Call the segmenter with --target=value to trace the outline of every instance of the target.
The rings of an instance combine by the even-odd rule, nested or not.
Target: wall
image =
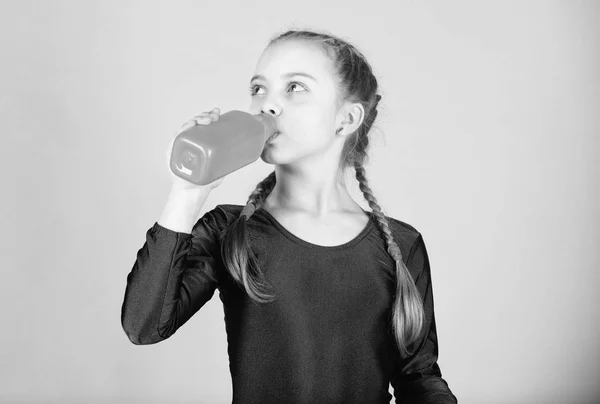
[[[164,160],[166,146],[181,124],[194,115],[218,105],[224,111],[249,107],[248,82],[268,38],[290,27],[322,29],[347,38],[366,54],[379,80],[383,96],[366,173],[384,213],[414,225],[425,236],[432,268],[442,374],[462,403],[588,403],[599,397],[598,306],[599,165],[599,5],[591,1],[322,2],[72,1],[4,1],[0,3],[0,101],[2,209],[1,304],[4,309],[1,334],[0,401],[8,403],[186,403],[230,403],[231,394],[222,306],[217,295],[171,339],[152,346],[133,346],[121,329],[120,312],[126,279],[148,230],[158,219],[171,185]],[[209,198],[201,214],[220,203],[243,203],[258,182],[273,169],[261,160],[229,176]],[[355,200],[368,209],[354,181],[350,182]]]

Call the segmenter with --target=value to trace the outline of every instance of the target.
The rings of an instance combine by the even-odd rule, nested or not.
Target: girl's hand
[[[221,177],[213,182],[206,185],[197,185],[182,178],[173,173],[170,167],[170,162],[175,138],[184,131],[196,125],[208,125],[212,122],[219,120],[220,110],[216,106],[213,110],[201,113],[182,125],[179,130],[169,143],[167,151],[167,168],[170,174],[174,187],[185,189],[189,189],[210,188],[211,190],[219,186],[223,181],[225,177]]]

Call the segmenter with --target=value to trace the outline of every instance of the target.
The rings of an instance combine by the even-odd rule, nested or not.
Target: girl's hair
[[[359,187],[373,212],[382,235],[385,240],[387,252],[395,262],[396,288],[391,316],[391,324],[400,353],[404,355],[411,353],[408,346],[414,342],[420,334],[424,320],[424,313],[422,300],[413,280],[402,258],[401,250],[395,241],[389,223],[377,202],[369,186],[363,165],[369,141],[368,134],[377,115],[377,106],[381,97],[378,93],[378,83],[367,60],[355,47],[340,38],[327,34],[301,30],[290,30],[272,39],[269,45],[285,40],[307,40],[320,45],[331,58],[335,69],[340,106],[345,101],[360,102],[365,110],[365,118],[357,130],[349,136],[343,148],[339,166],[340,173],[348,167],[354,167]],[[276,184],[275,170],[258,184],[249,197],[246,205],[239,216],[223,233],[221,252],[224,264],[234,280],[245,289],[250,298],[260,303],[271,301],[274,297],[266,292],[267,283],[260,269],[246,237],[247,233],[246,221],[256,209],[260,208]]]

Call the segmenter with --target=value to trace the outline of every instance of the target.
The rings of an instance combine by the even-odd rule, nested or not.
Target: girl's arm
[[[216,208],[203,215],[193,227],[191,234],[171,230],[162,226],[157,222],[147,231],[145,245],[138,251],[136,262],[127,277],[127,282],[121,315],[122,327],[132,343],[139,345],[156,343],[168,338],[208,301],[213,295],[219,283],[217,273],[220,263],[220,248],[218,236],[221,228],[217,219],[223,214]]]
[[[457,399],[451,391],[447,383],[443,378],[437,362],[438,358],[438,345],[434,312],[434,305],[430,266],[427,251],[422,237],[420,234],[413,244],[407,260],[407,266],[411,274],[415,274],[415,283],[424,303],[425,319],[421,336],[412,346],[417,347],[415,352],[407,358],[400,358],[391,381],[397,403],[408,404],[457,404]]]

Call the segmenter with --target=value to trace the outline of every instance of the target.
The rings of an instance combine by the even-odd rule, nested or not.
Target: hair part
[[[347,167],[353,167],[360,189],[373,212],[379,229],[386,243],[386,250],[395,263],[396,285],[390,320],[396,343],[400,352],[404,356],[413,352],[408,347],[415,342],[422,331],[424,320],[423,302],[410,273],[403,261],[401,250],[395,241],[388,221],[369,186],[364,167],[369,141],[368,135],[377,116],[377,107],[381,97],[378,93],[378,83],[366,58],[352,45],[340,38],[328,34],[302,30],[290,30],[271,39],[269,45],[288,40],[306,40],[321,46],[323,50],[331,59],[337,83],[339,107],[346,101],[361,103],[365,111],[365,117],[358,129],[347,138],[342,150],[339,167],[339,173],[343,173]],[[274,171],[259,183],[249,197],[246,205],[239,217],[224,231],[221,247],[221,253],[224,265],[234,280],[245,289],[249,297],[258,303],[271,302],[275,297],[269,293],[269,285],[261,271],[248,241],[246,221],[254,211],[262,206],[276,184],[276,175]]]

